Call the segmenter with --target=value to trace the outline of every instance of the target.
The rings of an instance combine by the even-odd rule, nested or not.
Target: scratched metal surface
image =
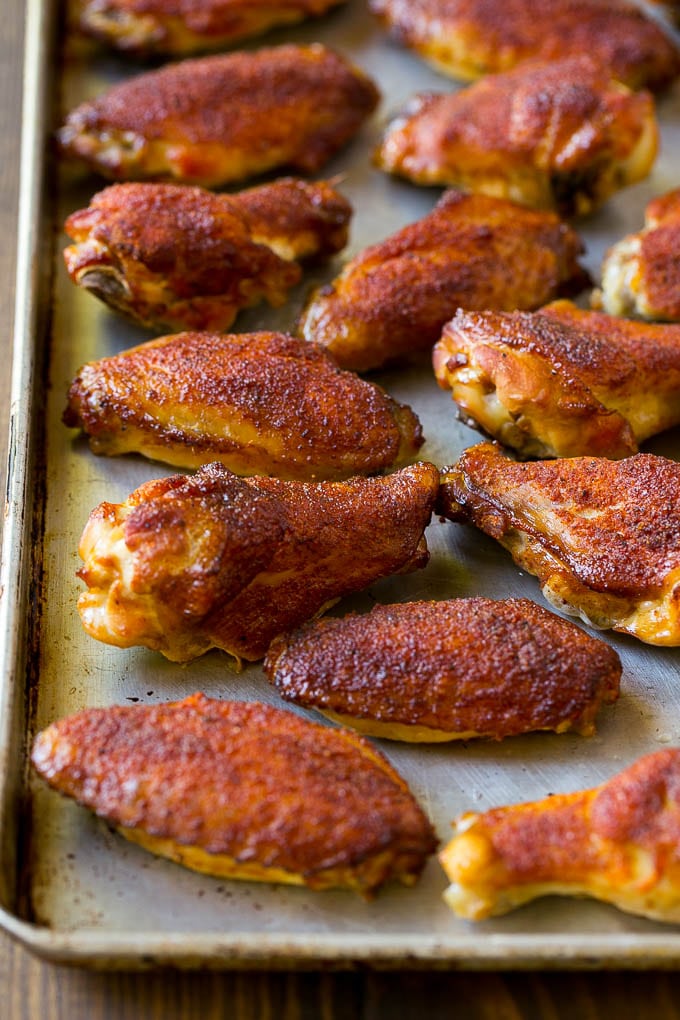
[[[1,914],[4,925],[39,953],[84,963],[145,965],[156,960],[227,966],[420,962],[470,966],[643,965],[680,962],[680,928],[654,924],[591,901],[550,898],[477,926],[456,919],[441,899],[447,880],[434,858],[416,888],[388,887],[370,904],[346,892],[315,893],[286,887],[222,881],[191,873],[128,844],[83,809],[53,793],[29,776],[19,794],[26,820],[20,848],[4,849],[23,856],[21,897]],[[82,177],[48,162],[48,176],[59,175],[55,244],[43,228],[39,257],[54,260],[46,435],[44,524],[33,554],[44,569],[38,641],[39,667],[33,686],[26,732],[9,733],[9,753],[23,754],[22,742],[51,721],[88,705],[161,702],[201,690],[214,697],[279,701],[256,665],[234,674],[225,655],[214,652],[187,666],[173,665],[151,651],[115,649],[95,642],[82,631],[74,604],[82,587],[75,576],[78,538],[90,510],[103,499],[119,501],[144,480],[164,474],[163,466],[139,458],[99,459],[60,422],[68,383],[83,362],[122,350],[149,337],[70,284],[61,262],[59,225],[70,211],[85,205],[103,183],[94,177]],[[416,746],[379,742],[434,822],[443,843],[455,814],[598,784],[646,752],[680,742],[680,650],[654,649],[623,637],[604,635],[618,650],[625,665],[620,702],[602,712],[596,737],[533,735],[503,742]],[[371,166],[371,154],[391,113],[417,89],[456,87],[386,39],[360,0],[350,0],[346,7],[315,23],[268,35],[265,42],[322,40],[350,55],[376,79],[384,95],[380,109],[355,142],[329,165],[324,175],[343,174],[342,189],[355,207],[350,247],[339,259],[306,279],[283,310],[256,309],[240,317],[235,328],[291,328],[310,284],[335,276],[343,260],[429,211],[440,193],[391,180]],[[534,578],[520,573],[499,546],[472,530],[435,521],[427,531],[432,560],[425,571],[375,584],[365,596],[341,604],[338,612],[383,601],[475,595],[542,597]],[[680,151],[680,89],[658,105],[664,145],[651,178],[611,200],[600,214],[578,225],[588,245],[586,262],[596,276],[606,245],[640,226],[646,201],[678,183],[677,155]],[[376,376],[397,399],[410,403],[421,417],[427,440],[421,456],[442,467],[479,436],[455,420],[452,404],[425,366]],[[132,65],[67,39],[63,61],[42,71],[49,89],[61,82],[63,110],[137,69]],[[648,449],[676,458],[680,452],[679,430],[649,444]],[[38,342],[36,336],[17,337],[25,346]]]

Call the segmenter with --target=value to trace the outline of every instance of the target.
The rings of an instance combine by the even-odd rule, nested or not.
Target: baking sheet
[[[225,881],[194,874],[127,843],[84,809],[46,789],[27,769],[26,750],[34,733],[53,720],[89,705],[164,702],[200,690],[213,697],[262,700],[282,704],[257,665],[235,674],[227,656],[214,652],[184,667],[144,649],[120,650],[97,643],[83,632],[74,606],[79,593],[77,543],[89,511],[102,500],[122,501],[140,482],[172,471],[137,457],[99,459],[60,422],[68,385],[81,363],[128,348],[152,335],[126,323],[69,282],[61,261],[60,225],[70,211],[85,206],[102,181],[58,166],[44,146],[51,125],[43,97],[61,92],[62,111],[136,71],[138,66],[68,38],[62,56],[50,58],[54,14],[47,0],[30,0],[17,328],[12,397],[11,465],[3,564],[2,622],[4,635],[0,744],[2,832],[2,924],[41,955],[89,964],[146,966],[158,962],[219,966],[418,965],[527,967],[532,966],[673,965],[680,962],[680,926],[663,926],[588,900],[545,898],[508,915],[476,925],[456,919],[441,899],[447,878],[434,858],[415,889],[387,886],[371,904],[343,890],[319,893],[297,888]],[[680,651],[647,647],[624,637],[604,634],[623,659],[622,697],[601,714],[596,737],[536,734],[499,743],[470,742],[430,746],[376,742],[409,783],[445,843],[456,814],[595,785],[651,750],[680,742]],[[236,329],[291,328],[310,285],[334,277],[345,259],[429,211],[441,193],[389,179],[371,166],[370,156],[389,117],[416,90],[456,87],[386,38],[359,0],[318,21],[267,36],[264,43],[323,40],[349,55],[377,80],[384,102],[360,136],[325,169],[324,176],[343,175],[342,189],[355,207],[350,247],[338,260],[308,276],[283,310],[255,309],[238,318]],[[382,602],[472,595],[525,596],[544,604],[535,579],[519,572],[498,545],[471,529],[435,521],[427,531],[432,560],[424,571],[378,583],[362,596],[342,603],[337,612]],[[578,225],[588,245],[586,263],[596,276],[603,251],[613,240],[641,226],[647,200],[680,183],[676,167],[680,144],[680,88],[658,104],[664,145],[651,178],[614,198],[600,214]],[[442,467],[480,436],[455,420],[453,405],[426,365],[381,373],[373,377],[419,413],[427,440],[420,455]],[[672,431],[645,448],[678,459],[680,430]]]

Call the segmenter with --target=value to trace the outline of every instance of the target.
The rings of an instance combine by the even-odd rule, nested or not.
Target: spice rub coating
[[[94,453],[112,455],[136,452],[187,469],[218,460],[237,474],[270,474],[280,478],[304,480],[338,480],[359,474],[373,474],[412,460],[423,442],[421,425],[411,409],[394,401],[383,389],[337,367],[326,351],[297,338],[278,333],[262,332],[247,334],[184,333],[155,340],[125,352],[83,366],[70,387],[64,422],[87,432]]]
[[[615,650],[528,600],[474,598],[375,606],[368,614],[318,620],[272,642],[264,663],[265,672],[285,699],[322,712],[369,735],[411,741],[438,741],[479,737],[499,739],[536,730],[575,731],[589,736],[595,729],[595,717],[602,703],[613,702],[618,696],[621,665]]]
[[[634,315],[645,319],[676,322],[680,321],[680,189],[676,189],[652,200],[647,206],[645,213],[645,226],[640,232],[629,235],[612,246],[606,254],[602,268],[602,289],[594,295],[594,303],[614,315]]]
[[[326,347],[342,367],[362,372],[430,349],[439,337],[441,329],[459,307],[478,309],[535,309],[557,296],[577,293],[587,284],[588,276],[577,261],[583,245],[578,235],[553,213],[531,210],[505,200],[483,195],[468,195],[452,190],[444,195],[430,214],[360,253],[348,263],[334,282],[315,291],[303,312],[298,328],[300,335]]]
[[[409,886],[415,882],[437,844],[431,827],[403,780],[370,743],[348,731],[313,724],[289,712],[258,703],[214,700],[196,693],[182,701],[164,704],[87,709],[50,725],[35,738],[32,765],[49,784],[117,826],[119,833],[149,850],[198,871],[222,877],[291,883],[319,890],[336,886],[353,889],[368,897],[386,880],[397,879]]]
[[[293,24],[314,16],[320,16],[345,0],[78,0],[75,4],[75,21],[80,31],[126,53],[147,56],[151,54],[182,55],[205,50],[221,49],[247,38],[262,34],[274,27]]]
[[[442,388],[449,388],[463,418],[526,457],[604,456],[616,459],[635,454],[641,441],[680,422],[680,327],[639,323],[597,312],[581,310],[568,301],[558,301],[534,313],[459,312],[446,326],[433,352],[434,373]]]
[[[379,101],[379,93],[370,78],[336,52],[320,44],[288,45],[182,61],[130,78],[71,111],[57,136],[63,153],[83,160],[93,169],[110,178],[172,180],[211,187],[237,181],[287,165],[302,173],[315,173],[354,136]]]
[[[265,300],[275,307],[285,303],[289,289],[302,279],[301,267],[293,260],[333,254],[346,244],[351,210],[349,203],[327,182],[310,183],[289,178],[230,196],[214,194],[200,188],[174,184],[128,183],[113,185],[94,196],[88,207],[70,214],[63,228],[74,242],[63,251],[70,278],[122,314],[152,329],[227,330],[240,310]]]
[[[508,459],[495,444],[485,443],[467,449],[453,468],[443,468],[437,511],[451,520],[473,523],[509,550],[518,566],[537,576],[544,595],[554,606],[600,628],[611,627],[651,644],[680,646],[680,464],[658,456],[642,453],[619,461],[587,457],[518,464]]]
[[[439,480],[437,468],[423,462],[379,478],[354,477],[344,482],[308,483],[261,477],[242,480],[215,462],[191,476],[176,475],[144,483],[123,504],[103,503],[92,511],[80,541],[79,552],[84,564],[77,574],[88,586],[77,602],[84,629],[98,640],[121,647],[141,645],[157,650],[173,661],[187,662],[214,647],[232,654],[237,661],[261,659],[274,637],[318,615],[343,596],[357,592],[385,575],[422,568],[429,558],[423,532],[429,522]]]
[[[401,43],[413,50],[444,74],[465,80],[473,80],[490,73],[504,72],[522,62],[532,59],[552,61],[587,52],[617,80],[635,89],[646,87],[657,91],[669,86],[680,72],[680,52],[668,34],[639,8],[625,0],[553,0],[549,5],[542,0],[370,0],[371,9]]]
[[[416,184],[454,186],[512,200],[537,209],[553,209],[566,216],[588,214],[604,203],[613,193],[648,176],[658,148],[658,133],[652,97],[646,92],[636,94],[610,79],[609,73],[588,56],[580,54],[547,64],[522,66],[507,73],[489,77],[459,92],[446,94],[430,92],[414,96],[389,127],[375,159],[383,170],[408,178]]]
[[[471,812],[461,815],[454,824],[456,834],[439,856],[451,884],[443,897],[456,914],[473,921],[505,913],[537,897],[552,894],[593,897],[612,904],[625,911],[667,922],[680,923],[680,749],[673,748],[646,755],[602,785],[588,790],[550,796],[537,801],[493,809],[482,814]]]

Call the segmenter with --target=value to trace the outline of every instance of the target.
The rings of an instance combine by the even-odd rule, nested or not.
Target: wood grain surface
[[[187,973],[176,971],[140,974],[101,974],[55,966],[36,959],[0,931],[0,1019],[9,1020],[207,1020],[228,1017],[237,1020],[374,1020],[423,1020],[450,1016],[462,1020],[580,1020],[637,1020],[643,1016],[663,1020],[680,1019],[680,975],[673,973],[606,972],[602,973],[432,973],[358,972],[336,973]],[[0,39],[0,310],[0,360],[7,366],[11,340],[14,290],[16,215],[19,181],[19,144],[23,2],[19,0],[2,0]],[[5,471],[9,372],[0,372],[0,463]]]

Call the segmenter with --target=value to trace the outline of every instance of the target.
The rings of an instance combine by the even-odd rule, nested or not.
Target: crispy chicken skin
[[[290,178],[230,196],[213,194],[201,188],[174,184],[124,183],[110,186],[93,197],[88,208],[71,213],[63,228],[74,242],[63,251],[69,277],[120,313],[150,328],[227,330],[239,311],[264,299],[276,307],[285,303],[289,289],[300,281],[302,273],[295,259],[330,255],[346,245],[351,205],[327,182],[310,183]]]
[[[646,209],[645,226],[639,233],[629,235],[618,242],[607,252],[602,268],[602,289],[594,294],[594,303],[613,315],[632,315],[651,320],[680,321],[680,188],[651,200]]]
[[[559,301],[534,313],[459,312],[445,328],[433,352],[434,373],[441,387],[450,389],[462,418],[517,451],[523,457],[555,457],[602,456],[618,459],[638,452],[638,445],[653,434],[680,423],[680,326],[649,325],[579,308],[567,301]]]
[[[393,400],[383,389],[337,367],[325,350],[285,334],[264,332],[247,334],[184,333],[155,340],[120,354],[85,365],[71,385],[64,422],[87,432],[94,453],[112,455],[134,452],[184,468],[193,468],[217,460],[237,474],[270,474],[280,478],[304,480],[338,480],[359,474],[373,474],[412,460],[423,442],[421,426],[412,409]]]
[[[490,73],[504,72],[529,59],[551,61],[587,52],[611,73],[612,77],[634,89],[645,87],[658,91],[670,85],[680,72],[680,53],[667,34],[635,5],[620,0],[531,0],[370,0],[371,9],[399,42],[413,50],[443,73],[459,79],[474,80]]]
[[[71,112],[57,135],[63,153],[83,160],[94,170],[113,179],[167,179],[210,187],[239,181],[286,165],[304,173],[315,173],[354,136],[378,103],[379,93],[371,80],[339,54],[321,44],[289,45],[187,60],[138,75],[115,86],[93,101],[85,102]]]
[[[622,665],[614,649],[528,600],[472,598],[375,606],[369,614],[319,620],[274,640],[265,659],[264,670],[285,699],[323,712],[335,720],[373,736],[406,741],[438,741],[484,737],[498,739],[537,730],[575,731],[590,736],[595,730],[594,720],[600,705],[617,699]]]
[[[537,576],[545,598],[559,609],[600,628],[612,628],[651,644],[680,646],[680,464],[659,456],[640,454],[619,461],[590,457],[517,464],[507,458],[495,444],[485,443],[467,449],[455,466],[443,469],[437,511],[451,520],[472,523],[508,548],[518,566]]]
[[[75,0],[75,23],[82,32],[126,53],[146,56],[150,54],[179,55],[224,48],[245,39],[262,34],[274,27],[293,24],[314,16],[320,16],[345,0]]]
[[[429,522],[438,485],[438,471],[432,464],[420,463],[385,477],[334,482],[304,483],[261,477],[242,480],[217,463],[202,468],[193,476],[171,476],[143,484],[122,504],[102,503],[91,513],[78,548],[85,565],[77,573],[89,589],[79,597],[78,607],[85,630],[98,640],[121,647],[141,645],[157,650],[173,661],[187,662],[216,646],[240,660],[261,659],[273,638],[322,612],[341,597],[357,591],[390,574],[424,567],[429,556],[423,533]]]
[[[355,890],[368,897],[389,878],[413,885],[437,844],[432,829],[404,781],[369,742],[348,731],[313,724],[289,712],[258,703],[220,701],[196,694],[182,701],[166,704],[86,709],[51,725],[36,736],[31,760],[39,773],[52,787],[98,813],[128,839],[193,870],[225,878],[280,882],[322,889],[339,886]]]
[[[550,894],[588,896],[611,903],[624,911],[671,923],[680,923],[680,749],[672,748],[649,754],[597,788],[566,794],[556,794],[537,801],[498,808],[482,813],[467,812],[454,821],[455,835],[439,856],[451,884],[443,896],[456,915],[476,921],[507,912],[535,898]]]
[[[363,371],[430,349],[457,308],[534,309],[561,294],[577,293],[589,280],[577,260],[583,248],[579,236],[552,213],[530,210],[504,200],[482,195],[467,195],[453,190],[445,193],[431,213],[353,258],[334,282],[315,291],[303,312],[298,328],[300,335],[326,347],[342,367]]]
[[[648,92],[634,93],[611,79],[606,71],[583,54],[547,64],[523,66],[505,74],[490,77],[456,93],[422,93],[414,97],[389,128],[375,159],[383,170],[405,177],[416,184],[454,186],[515,201],[533,208],[557,210],[561,215],[584,215],[593,211],[615,192],[648,176],[658,148],[658,133],[652,97]]]

